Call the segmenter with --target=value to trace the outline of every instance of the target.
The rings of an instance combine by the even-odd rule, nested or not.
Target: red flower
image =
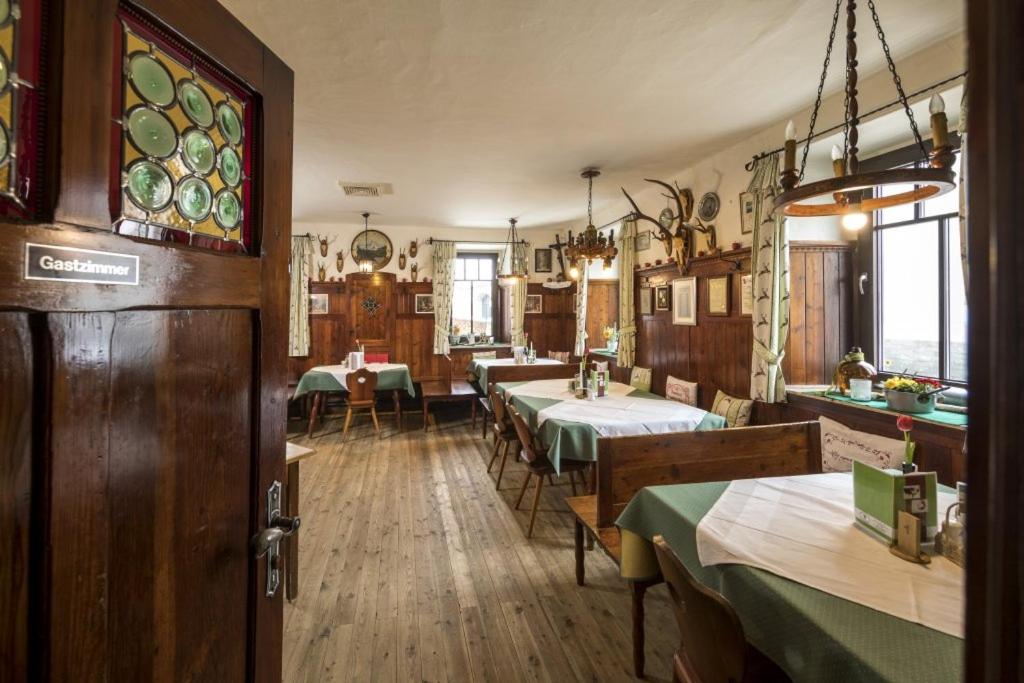
[[[897,428],[901,431],[906,433],[911,431],[913,428],[913,419],[908,415],[902,415],[897,418]]]

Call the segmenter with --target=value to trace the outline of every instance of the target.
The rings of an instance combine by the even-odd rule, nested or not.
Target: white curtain
[[[576,335],[574,351],[575,355],[582,356],[585,354],[587,347],[587,302],[589,275],[588,270],[588,263],[583,259],[579,265],[580,274],[577,289],[576,322]]]
[[[969,281],[968,250],[968,204],[967,199],[968,183],[967,168],[968,164],[967,109],[967,90],[965,82],[964,93],[962,97],[958,130],[961,140],[960,146],[959,187],[959,213],[960,247],[965,293],[968,293]]]
[[[510,327],[511,345],[516,346],[524,346],[526,342],[524,331],[524,324],[526,303],[528,288],[526,279],[516,279],[510,289],[511,311],[511,323]],[[525,266],[526,262],[526,245],[522,243],[516,243],[513,247],[510,261],[512,265],[512,272],[526,272]]]
[[[636,323],[634,305],[634,268],[636,260],[635,238],[636,234],[636,222],[632,220],[624,220],[621,225],[619,251],[619,339],[617,363],[621,367],[633,367],[635,357]]]
[[[770,403],[784,401],[786,389],[781,366],[789,330],[790,311],[789,266],[789,250],[786,221],[782,212],[775,213],[772,209],[775,196],[782,190],[777,181],[779,162],[778,153],[759,161],[755,167],[748,191],[755,194],[755,209],[751,265],[753,280],[753,347],[751,369],[751,398]]]
[[[309,352],[310,335],[309,322],[309,282],[311,270],[312,238],[308,236],[292,237],[291,254],[290,277],[289,345],[289,356],[307,356]]]
[[[433,280],[432,287],[434,310],[434,339],[433,350],[435,354],[448,354],[450,349],[449,339],[452,311],[452,303],[456,257],[455,243],[448,241],[439,241],[435,240],[432,245]]]

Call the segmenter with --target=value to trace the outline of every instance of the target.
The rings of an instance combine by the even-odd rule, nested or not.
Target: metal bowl
[[[901,412],[917,414],[929,413],[935,411],[936,398],[935,394],[926,395],[909,392],[898,391],[886,389],[885,394],[888,408]]]

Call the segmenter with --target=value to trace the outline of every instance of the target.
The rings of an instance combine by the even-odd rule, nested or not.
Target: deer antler
[[[637,204],[624,188],[620,188],[631,205],[633,209],[633,215],[634,219],[647,221],[657,226],[658,230],[656,238],[662,241],[671,239],[671,231],[662,225],[660,221],[643,213],[639,208]]]

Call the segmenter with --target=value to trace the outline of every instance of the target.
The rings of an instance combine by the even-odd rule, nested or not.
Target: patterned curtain
[[[526,279],[517,279],[510,289],[511,309],[511,345],[516,346],[524,346],[526,342],[524,331],[524,325],[526,302],[528,289]],[[525,244],[517,243],[513,248],[511,263],[513,269],[518,268],[525,273],[526,252],[527,248]]]
[[[789,254],[786,220],[781,211],[777,214],[772,211],[773,199],[781,189],[777,182],[779,162],[778,153],[759,161],[755,167],[748,191],[755,195],[755,208],[751,266],[753,281],[753,349],[751,367],[751,398],[771,403],[785,400],[785,383],[781,367],[790,321]]]
[[[289,356],[307,356],[309,352],[310,335],[309,320],[309,282],[311,270],[312,238],[308,236],[292,237],[290,273],[291,282],[290,290],[289,339]]]
[[[578,282],[577,293],[576,318],[576,335],[574,351],[576,356],[583,356],[587,348],[587,333],[586,329],[587,317],[587,302],[589,275],[589,265],[585,260],[580,263],[580,278]]]
[[[968,292],[969,280],[968,251],[968,217],[967,186],[968,182],[967,171],[968,162],[967,111],[967,90],[965,82],[964,93],[962,97],[958,129],[961,139],[960,149],[959,186],[959,213],[960,247],[965,294]]]
[[[636,222],[632,220],[624,220],[621,226],[619,252],[619,341],[617,362],[620,367],[632,367],[635,359],[636,323],[634,305],[634,268],[636,260],[635,238],[636,234]]]
[[[435,354],[448,354],[450,349],[449,339],[452,311],[452,303],[456,257],[455,243],[448,241],[435,241],[432,245],[432,253],[433,275],[432,288],[434,307],[434,318],[435,322],[433,350]]]

